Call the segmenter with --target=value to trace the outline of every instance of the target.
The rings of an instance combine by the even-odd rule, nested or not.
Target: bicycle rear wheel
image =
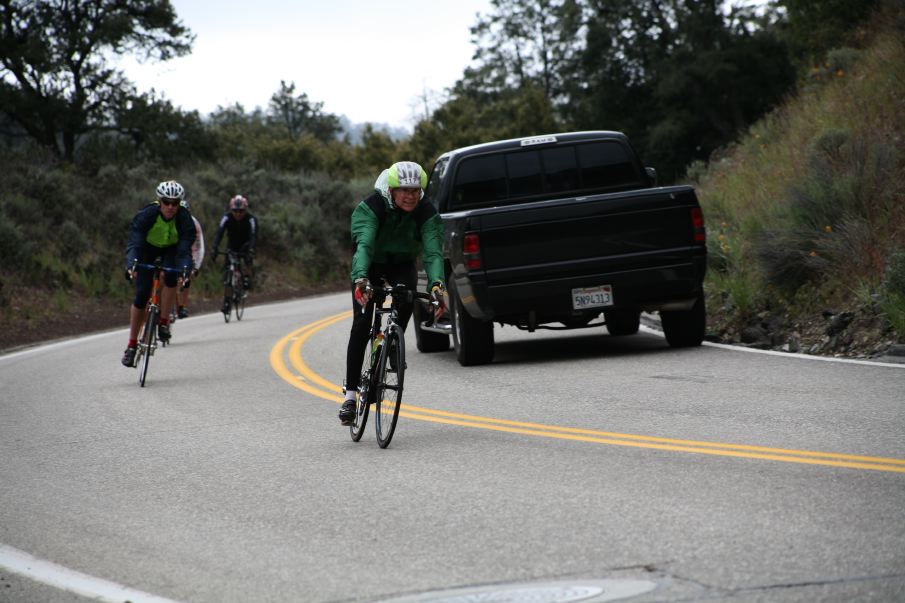
[[[353,441],[358,442],[362,437],[368,419],[370,406],[369,402],[373,388],[369,387],[370,375],[366,372],[361,375],[361,382],[362,386],[359,391],[355,406],[355,415],[353,423],[350,427],[350,434]]]
[[[139,382],[141,387],[144,387],[150,360],[156,345],[157,333],[157,326],[159,319],[158,310],[152,308],[148,313],[142,336],[139,345],[139,349],[142,354],[139,373]]]
[[[403,390],[405,363],[404,337],[400,328],[394,327],[387,334],[378,365],[378,375],[376,396],[375,425],[378,444],[381,448],[385,448],[390,444],[396,427]]]

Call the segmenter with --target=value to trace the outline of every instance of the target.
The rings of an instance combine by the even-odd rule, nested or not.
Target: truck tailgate
[[[480,231],[483,266],[489,281],[497,285],[509,283],[576,277],[591,273],[607,272],[607,265],[617,260],[621,269],[641,269],[670,261],[670,256],[687,256],[687,251],[694,243],[690,211],[699,204],[691,187],[671,187],[543,202],[522,205],[516,213],[503,208],[480,211]]]

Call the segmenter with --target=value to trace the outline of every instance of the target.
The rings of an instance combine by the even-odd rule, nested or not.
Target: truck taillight
[[[706,232],[703,215],[701,208],[696,207],[691,209],[691,219],[693,230],[693,238],[696,243],[706,243]]]
[[[478,270],[482,269],[482,262],[480,254],[480,239],[478,233],[470,233],[465,235],[463,242],[463,252],[465,265],[468,270]]]

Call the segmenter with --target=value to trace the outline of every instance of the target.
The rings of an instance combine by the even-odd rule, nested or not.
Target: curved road
[[[653,331],[618,339],[595,330],[528,333],[497,327],[497,358],[488,366],[462,368],[451,352],[419,355],[410,329],[404,412],[390,449],[379,450],[370,429],[357,445],[336,420],[349,320],[347,294],[249,308],[243,321],[224,324],[220,315],[195,316],[174,326],[174,344],[154,356],[146,388],[138,388],[136,371],[119,366],[124,330],[0,356],[0,601],[293,601],[452,600],[490,600],[508,588],[528,600],[611,600],[623,593],[631,601],[889,601],[905,599],[905,367],[745,352],[713,346],[674,351]]]

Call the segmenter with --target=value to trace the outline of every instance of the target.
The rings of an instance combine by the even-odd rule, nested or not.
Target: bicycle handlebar
[[[137,259],[132,261],[131,272],[134,273],[137,269],[152,270],[161,270],[165,272],[180,274],[184,280],[188,279],[191,269],[189,266],[181,269],[166,267],[159,263],[151,264],[143,263],[139,263]]]
[[[382,293],[384,297],[394,294],[410,294],[416,298],[427,300],[435,307],[439,307],[439,302],[433,299],[430,294],[410,289],[403,284],[391,285],[385,283],[377,288],[369,284],[363,289],[367,293]],[[368,304],[363,304],[361,312],[365,313]]]
[[[187,272],[187,270],[167,267],[161,265],[138,263],[137,262],[133,264],[134,267],[151,270],[159,269],[169,273],[177,273],[181,274]]]

